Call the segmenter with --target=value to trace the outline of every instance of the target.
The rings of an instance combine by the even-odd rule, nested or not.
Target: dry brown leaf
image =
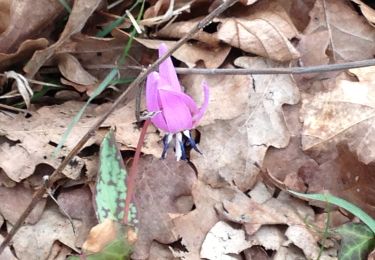
[[[360,82],[355,82],[347,80],[337,80],[336,84],[328,85],[329,89],[323,89],[313,94],[304,94],[302,100],[301,117],[303,118],[302,143],[303,150],[318,151],[329,150],[337,144],[344,141],[348,143],[351,150],[356,151],[361,161],[368,163],[375,160],[375,153],[371,148],[375,143],[375,138],[373,134],[374,109],[375,103],[375,93],[372,87],[372,81],[365,80]],[[371,75],[373,68],[368,69],[362,69],[362,78],[370,76],[363,76],[363,72]]]
[[[236,15],[231,18],[220,18],[214,20],[222,23],[218,30],[218,38],[227,43],[242,50],[278,61],[289,61],[299,57],[299,52],[293,46],[289,40],[297,36],[298,33],[292,22],[283,8],[276,2],[269,2],[263,1],[260,5],[256,4],[254,9],[250,8],[245,14]]]
[[[361,1],[362,0],[350,0],[352,1],[359,5],[361,11],[370,24],[370,25],[375,26],[375,10]]]
[[[213,188],[198,180],[193,187],[192,193],[195,205],[195,209],[187,214],[176,218],[173,221],[177,236],[182,238],[181,243],[186,249],[186,251],[182,251],[175,249],[173,251],[174,255],[183,259],[200,259],[200,254],[201,246],[205,238],[208,231],[219,221],[219,217],[214,206],[220,206],[222,200],[233,198],[238,191],[229,187],[218,189]]]
[[[57,55],[58,66],[61,73],[65,78],[77,84],[82,85],[93,85],[99,81],[84,69],[80,63],[77,58],[70,54],[66,53],[64,54]]]
[[[209,48],[202,45],[196,44],[184,44],[177,50],[171,55],[179,60],[183,62],[189,67],[195,67],[199,61],[203,61],[207,69],[208,68],[218,68],[222,64],[229,53],[231,48],[229,46],[223,47]],[[134,39],[148,48],[154,49],[158,49],[161,43],[164,43],[170,48],[175,45],[175,41],[154,40],[146,39],[136,38]]]
[[[316,0],[277,0],[277,1],[285,10],[288,14],[290,18],[293,22],[297,29],[301,32],[304,30],[310,21],[309,13],[313,7]]]
[[[372,27],[367,23],[366,19],[355,11],[349,2],[344,1],[326,0],[326,10],[324,9],[322,0],[317,0],[310,14],[310,23],[305,31],[311,34],[321,31],[328,31],[329,35],[327,37],[332,39],[331,54],[333,47],[334,56],[330,58],[336,58],[335,62],[340,60],[351,61],[372,58],[375,53],[375,32]],[[322,43],[327,40],[322,38],[317,41],[323,47]],[[328,18],[329,30],[327,27],[326,16]]]
[[[205,77],[212,89],[212,94],[207,114],[207,120],[214,123],[205,126],[206,118],[202,120],[203,127],[198,128],[201,132],[200,147],[205,156],[192,153],[192,160],[197,168],[201,178],[211,185],[220,186],[226,183],[234,183],[242,190],[249,190],[256,181],[256,176],[259,170],[256,164],[261,165],[268,146],[283,147],[289,143],[289,131],[285,125],[283,113],[281,108],[283,104],[294,104],[298,102],[299,98],[298,90],[291,78],[287,75],[254,76],[252,81],[248,76]],[[272,62],[268,62],[261,58],[240,57],[235,61],[236,65],[247,68],[256,68],[277,67],[282,65]],[[195,99],[201,98],[201,89],[199,76],[192,82],[193,86],[188,88],[188,92],[193,94]],[[215,81],[222,78],[228,78],[221,82]],[[224,87],[221,83],[225,83]]]
[[[284,247],[280,247],[278,251],[275,254],[273,258],[273,260],[278,260],[295,259],[305,259],[305,257],[302,252],[298,248],[292,247],[288,247],[282,246]]]
[[[316,241],[310,232],[305,227],[301,226],[291,226],[286,230],[285,234],[288,238],[291,241],[297,246],[302,249],[307,259],[317,259],[319,255],[320,257],[319,259],[326,260],[333,260],[338,258],[333,256],[328,255],[328,253],[324,251],[323,251],[321,255],[320,254],[320,248],[317,244]]]
[[[75,245],[78,247],[82,247],[82,245],[86,239],[89,232],[92,227],[97,224],[96,214],[93,205],[93,200],[91,192],[89,186],[83,186],[85,187],[71,188],[68,190],[62,190],[57,199],[59,205],[71,218],[76,219],[82,220],[82,224],[80,229],[76,230],[77,237]],[[86,205],[83,208],[82,205]]]
[[[56,49],[59,47],[73,35],[81,31],[88,19],[95,10],[100,4],[101,0],[78,0],[75,1],[70,15],[67,23],[58,41],[47,48],[43,50],[38,51],[33,55],[32,59],[28,62],[24,68],[24,71],[27,73],[28,77],[33,77],[44,63],[54,54]],[[58,5],[62,8],[61,4],[57,2],[54,2]],[[50,4],[43,4],[48,6]]]
[[[167,26],[166,26],[156,33],[156,36],[161,38],[178,39],[179,39],[185,36],[191,29],[195,27],[197,23],[203,19],[203,17],[199,17],[188,21],[175,22]],[[193,35],[192,38],[205,44],[209,45],[209,49],[219,47],[219,40],[214,34],[208,33],[204,31],[199,31],[199,32]]]
[[[187,162],[181,161],[177,162],[172,154],[165,160],[156,159],[152,156],[148,156],[141,159],[139,163],[139,170],[137,180],[137,190],[134,201],[137,206],[137,218],[139,221],[138,239],[135,245],[133,257],[136,259],[147,259],[149,256],[150,248],[153,240],[166,244],[172,243],[178,239],[177,233],[173,223],[173,219],[175,215],[179,215],[191,209],[191,204],[189,209],[181,210],[178,204],[179,197],[190,196],[193,183],[196,179],[193,169],[189,166]]]
[[[54,30],[55,26],[50,26],[55,23],[56,19],[63,14],[64,8],[58,1],[41,0],[41,1],[26,0],[24,1],[12,1],[10,9],[10,21],[5,31],[0,36],[0,53],[8,53],[16,52],[21,43],[29,39],[34,39],[47,34]]]
[[[82,247],[85,251],[92,253],[96,253],[101,251],[106,245],[112,241],[117,237],[118,229],[118,224],[113,221],[114,220],[109,219],[105,219],[103,222],[98,224],[91,229],[89,234],[87,238]]]
[[[10,10],[12,1],[10,0],[0,0],[0,34],[4,32],[9,25],[10,17]]]
[[[66,127],[84,104],[83,102],[74,102],[70,101],[60,105],[42,107],[30,117],[26,118],[20,114],[13,118],[0,114],[0,134],[9,140],[0,144],[0,158],[1,156],[0,166],[4,171],[8,177],[17,182],[28,177],[33,174],[35,168],[38,164],[45,163],[53,167],[57,167],[62,157],[57,160],[51,157],[56,145],[60,142],[61,137],[66,130]],[[94,110],[96,105],[89,105],[84,115],[78,124],[73,129],[62,150],[62,154],[66,154],[68,150],[72,149],[77,142],[84,134],[95,119],[96,114]],[[71,178],[77,178],[81,173],[82,168],[84,164],[81,158],[76,156],[71,163],[67,167],[64,173]],[[91,139],[86,145],[89,146],[95,142]]]
[[[168,245],[164,245],[155,241],[154,240],[151,246],[149,259],[158,260],[167,260],[165,259],[172,260],[178,260],[178,258],[173,257],[173,255]]]
[[[34,225],[25,225],[20,228],[13,239],[13,246],[16,253],[19,258],[22,259],[36,260],[45,259],[50,255],[50,251],[55,241],[58,241],[77,251],[77,250],[74,244],[75,236],[71,224],[68,219],[64,217],[59,213],[58,213],[56,208],[50,208],[45,210],[40,220]],[[81,221],[73,220],[75,226],[79,227]]]
[[[4,53],[0,53],[0,70],[4,70],[10,67],[15,64],[19,63],[23,63],[31,57],[35,51],[46,48],[48,45],[48,40],[43,38],[35,40],[27,40],[22,43],[18,49],[17,52],[9,54]]]
[[[0,186],[0,213],[4,218],[8,222],[12,224],[15,223],[32,200],[33,192],[31,189],[24,188],[22,184],[19,184],[14,187],[10,188]],[[34,224],[39,221],[45,207],[46,203],[46,199],[42,199],[34,208],[26,219],[26,223],[30,224]]]

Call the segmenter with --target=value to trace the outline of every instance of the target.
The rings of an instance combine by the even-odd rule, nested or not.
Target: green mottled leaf
[[[358,260],[367,259],[368,254],[374,249],[375,244],[375,240],[374,233],[366,225],[359,223],[350,223],[342,225],[335,230],[342,236],[340,251],[339,249],[339,260]]]
[[[126,182],[127,173],[120,153],[117,147],[113,131],[111,129],[102,142],[100,150],[100,161],[99,170],[96,187],[96,197],[97,215],[99,222],[103,222],[107,218],[120,222],[123,220],[125,203],[126,189],[125,180]]]
[[[101,252],[97,253],[87,256],[86,257],[87,260],[125,260],[130,259],[130,255],[132,251],[132,247],[123,239],[116,239],[104,248]],[[80,258],[75,256],[73,257],[69,257],[69,260],[79,260]]]

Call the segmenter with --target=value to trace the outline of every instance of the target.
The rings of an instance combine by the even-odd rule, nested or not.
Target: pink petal
[[[176,72],[171,59],[169,56],[168,58],[159,65],[159,69],[160,77],[164,78],[169,84],[173,90],[178,91],[182,91],[181,88]],[[163,56],[164,54],[168,52],[168,48],[167,48],[166,44],[162,43],[159,47],[159,57]]]
[[[196,114],[194,114],[192,119],[193,121],[193,125],[194,127],[198,124],[200,120],[203,116],[208,107],[209,99],[209,88],[208,84],[204,81],[203,80],[202,85],[204,93],[204,100],[203,104],[199,110],[200,111]]]
[[[171,94],[170,91],[166,91],[163,89],[159,89],[159,95],[161,103],[163,108],[163,112],[164,118],[167,124],[169,134],[170,133],[175,133],[192,128],[192,116],[189,108],[184,101],[184,100],[174,94]]]
[[[161,111],[162,109],[159,98],[159,93],[158,88],[159,84],[163,84],[163,80],[162,80],[157,72],[152,72],[148,75],[146,83],[146,106],[148,111],[153,112]],[[165,131],[169,131],[168,130],[167,124],[162,113],[159,113],[152,118],[151,121],[156,127]]]
[[[192,115],[199,113],[199,110],[194,100],[188,95],[183,92],[179,92],[175,91],[162,87],[159,89],[162,90],[169,93],[169,94],[180,98],[187,106],[189,108]]]

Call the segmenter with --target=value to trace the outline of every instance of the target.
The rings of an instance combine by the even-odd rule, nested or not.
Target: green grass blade
[[[99,171],[96,186],[96,199],[97,216],[100,223],[108,218],[120,223],[123,220],[125,203],[126,189],[125,180],[126,182],[127,172],[125,167],[119,150],[116,143],[114,134],[112,130],[110,130],[103,140],[100,149],[100,158]]]
[[[65,8],[68,13],[71,13],[72,10],[69,4],[64,0],[59,0],[60,4]]]
[[[301,197],[314,200],[331,203],[344,209],[351,213],[357,217],[362,221],[370,228],[373,233],[375,233],[375,220],[365,212],[361,209],[353,204],[345,200],[335,196],[328,194],[306,194],[288,190],[290,193],[295,195]]]
[[[115,78],[118,73],[118,69],[112,69],[111,71],[95,90],[85,104],[78,113],[77,113],[69,124],[66,131],[65,131],[63,136],[60,141],[53,154],[53,158],[56,158],[59,153],[60,152],[63,145],[66,141],[74,126],[75,126],[82,116],[84,112],[92,100],[98,96],[99,94],[103,92],[110,83]]]
[[[361,223],[349,223],[343,225],[336,229],[336,232],[340,234],[341,238],[341,245],[339,251],[339,260],[358,260],[367,259],[368,254],[374,249],[375,244],[375,240],[374,233],[365,225]]]
[[[95,35],[98,37],[104,37],[108,35],[111,31],[122,23],[123,23],[127,15],[126,16],[126,12],[125,14],[118,18],[114,21],[108,25],[106,26]],[[135,2],[132,7],[130,7],[129,11],[133,10],[138,4],[142,2],[143,1],[137,1]],[[143,13],[143,10],[140,12]]]

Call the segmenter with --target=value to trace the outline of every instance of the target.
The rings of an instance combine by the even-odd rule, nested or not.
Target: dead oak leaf
[[[46,0],[37,1],[29,0],[24,1],[11,1],[10,12],[10,19],[7,27],[5,31],[0,34],[0,53],[6,53],[8,54],[16,51],[22,42],[29,39],[39,38],[43,34],[45,35],[56,27],[51,26],[59,16],[63,15],[64,8],[59,2]]]
[[[227,46],[221,46],[214,48],[210,48],[201,44],[184,44],[173,53],[172,56],[181,61],[185,63],[189,68],[195,67],[199,61],[203,61],[203,62],[207,68],[218,68],[224,61],[230,51],[231,47]],[[145,46],[152,49],[158,49],[161,43],[165,43],[169,48],[173,47],[176,42],[175,41],[155,40],[145,39],[139,38],[135,38],[136,41]]]
[[[0,213],[4,218],[8,222],[12,224],[15,223],[32,200],[33,192],[31,189],[26,189],[22,184],[18,184],[14,187],[10,188],[0,186],[0,199],[2,202],[0,205]],[[26,219],[26,223],[31,224],[35,224],[40,218],[43,212],[44,208],[46,204],[46,200],[42,199],[34,208]]]
[[[200,259],[200,253],[202,244],[209,230],[219,221],[220,217],[215,209],[220,208],[222,200],[231,200],[236,194],[239,191],[231,187],[213,188],[203,182],[198,180],[195,183],[192,190],[193,201],[196,208],[188,213],[180,216],[173,219],[174,228],[176,235],[182,239],[181,243],[187,249],[182,251],[175,249],[173,250],[174,256],[179,257],[182,259]]]
[[[278,61],[289,61],[300,57],[299,53],[289,40],[298,35],[297,30],[283,8],[276,2],[263,2],[266,4],[255,5],[254,9],[249,8],[250,12],[229,18],[216,18],[214,21],[221,23],[218,30],[217,35],[219,39],[233,46],[248,52],[252,53]]]
[[[37,72],[50,57],[52,57],[55,52],[55,50],[59,47],[73,35],[81,31],[88,19],[95,10],[100,4],[101,0],[78,0],[73,3],[72,11],[63,32],[62,32],[58,41],[47,48],[36,52],[31,59],[24,68],[24,72],[25,71],[29,77],[33,77]],[[60,3],[55,3],[58,5],[61,7]],[[50,4],[43,4],[48,6]]]
[[[4,136],[9,140],[0,144],[0,155],[2,159],[0,162],[0,166],[4,171],[8,177],[17,182],[32,175],[37,165],[43,163],[49,164],[53,167],[57,167],[60,161],[50,158],[55,148],[55,144],[59,143],[63,134],[66,130],[66,127],[72,119],[78,112],[85,103],[71,101],[60,105],[42,107],[30,117],[26,118],[20,114],[13,119],[3,114],[0,114],[0,135]],[[73,129],[62,150],[62,154],[73,148],[78,141],[84,134],[95,119],[95,105],[89,105],[85,114],[77,125]],[[84,164],[81,158],[76,156],[63,172],[63,173],[72,178],[77,178],[80,174]],[[86,145],[92,145],[95,141],[91,139]]]
[[[51,208],[44,211],[41,219],[34,225],[25,225],[20,228],[13,239],[13,246],[17,255],[21,259],[29,259],[31,260],[46,259],[49,255],[54,242],[59,241],[64,244],[77,251],[74,243],[75,237],[71,224],[68,219],[64,217],[59,213],[58,213],[56,208]],[[73,220],[75,226],[79,226],[81,221]]]
[[[223,86],[212,81],[213,96],[211,100],[213,104],[214,110],[209,107],[207,112],[208,122],[215,122],[204,126],[205,118],[202,122],[204,127],[198,128],[201,132],[200,146],[205,156],[192,154],[192,160],[197,168],[201,178],[214,187],[221,186],[225,183],[236,184],[240,190],[246,190],[251,188],[255,181],[259,170],[256,164],[261,165],[268,146],[283,147],[288,144],[290,136],[289,130],[286,126],[282,108],[283,104],[296,104],[299,99],[299,92],[293,80],[287,75],[274,75],[270,76],[254,75],[252,80],[243,76],[234,76],[233,81],[226,81],[228,85],[223,90],[233,94],[226,95],[220,94],[222,90],[214,90]],[[236,65],[246,68],[261,68],[283,66],[280,64],[266,61],[262,58],[241,57],[234,61]],[[193,87],[187,92],[198,93],[199,83],[195,81]],[[237,85],[237,81],[249,84],[250,85]],[[238,99],[236,93],[242,93]],[[228,104],[229,108],[221,104]]]
[[[11,250],[10,249],[8,245],[0,255],[0,259],[3,260],[17,260],[17,258],[13,255]],[[2,243],[4,239],[4,238],[1,234],[0,236],[0,243]]]
[[[375,145],[374,129],[373,129],[375,110],[375,93],[372,87],[373,82],[368,80],[357,82],[346,80],[338,80],[330,89],[319,91],[313,94],[303,94],[302,99],[301,118],[303,118],[302,143],[303,150],[318,151],[329,150],[337,144],[341,142],[347,142],[351,150],[356,151],[360,160],[365,163],[369,163],[375,160],[375,152],[371,147]],[[366,70],[362,70],[361,78],[370,77],[373,69],[371,68]],[[362,74],[367,71],[368,74]]]
[[[312,36],[322,31],[326,31],[329,33],[324,36],[320,34],[321,38],[314,38],[323,49],[328,37],[332,40],[330,53],[334,52],[334,56],[329,57],[337,60],[352,61],[372,58],[375,52],[374,42],[375,40],[375,32],[372,27],[367,23],[366,19],[362,16],[351,6],[349,2],[344,1],[326,0],[326,10],[323,5],[323,0],[319,0],[315,2],[314,8],[310,11],[310,23],[306,29],[306,33]],[[341,18],[345,15],[345,19]],[[327,24],[330,26],[327,28]]]
[[[180,199],[191,195],[191,190],[196,177],[194,171],[186,162],[182,161],[177,162],[172,154],[165,160],[161,160],[151,156],[147,156],[141,159],[139,163],[139,170],[137,178],[137,190],[134,201],[137,208],[137,218],[139,222],[138,240],[135,245],[133,257],[136,259],[148,259],[151,245],[154,240],[164,244],[172,243],[178,239],[177,233],[174,225],[173,216],[185,213],[187,209],[181,210],[178,202]]]

